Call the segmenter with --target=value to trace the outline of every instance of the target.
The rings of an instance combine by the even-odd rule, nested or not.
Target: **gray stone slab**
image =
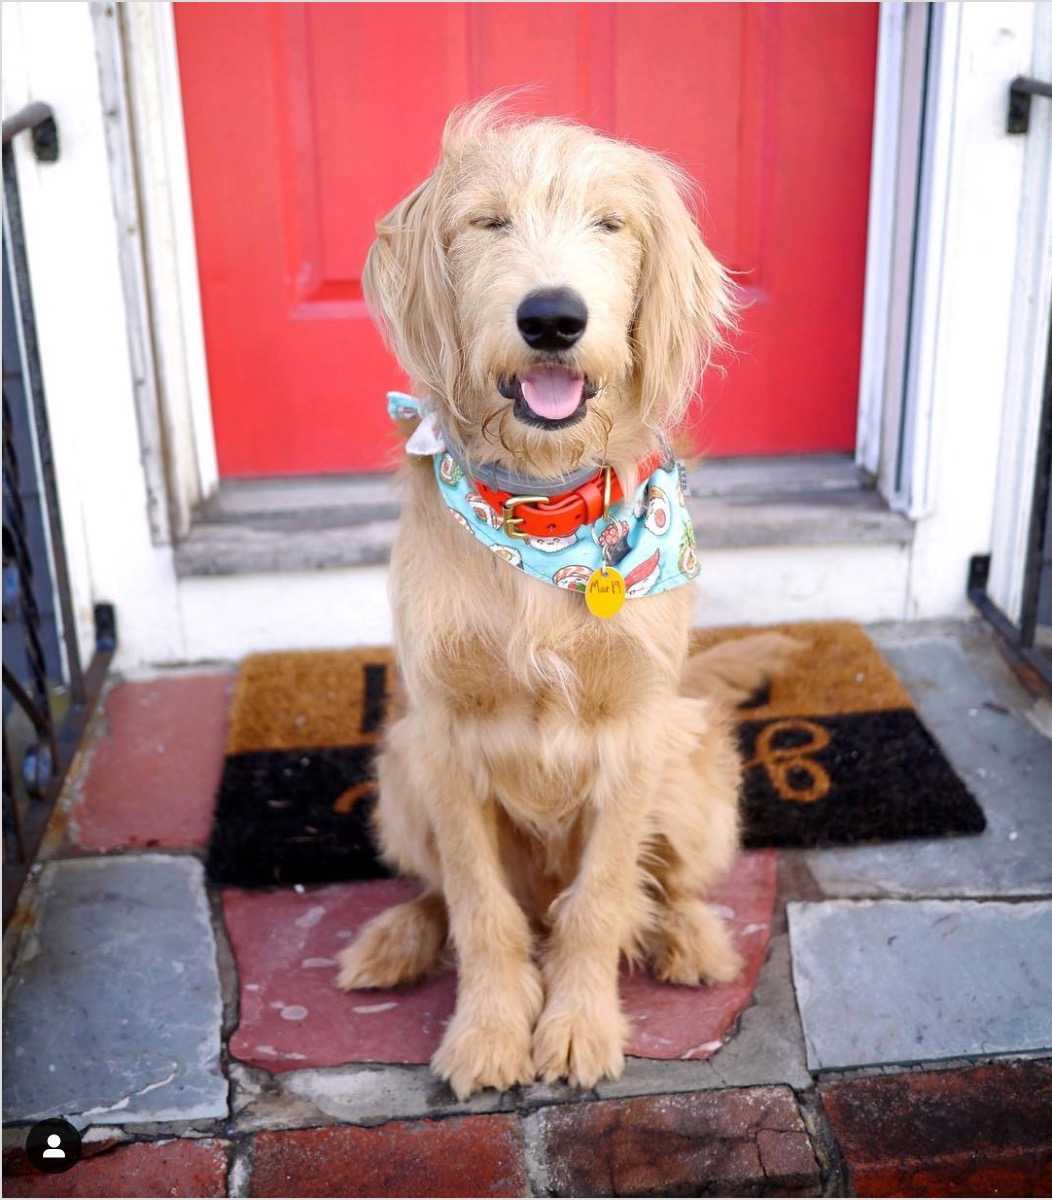
[[[788,905],[793,974],[806,1042],[808,1067],[819,1070],[1052,1049],[1052,901],[1008,903],[997,901],[838,901]]]
[[[222,1010],[214,941],[200,862],[191,858],[145,855],[53,862],[42,868],[34,923],[25,933],[5,993],[3,1102],[5,1121],[29,1121],[60,1114],[77,1124],[122,1124],[222,1117],[227,1114],[227,1085],[219,1065]]]
[[[935,637],[911,638],[908,626],[874,631],[874,636],[912,695],[921,717],[985,811],[989,827],[980,836],[945,838],[808,852],[807,865],[826,895],[968,895],[1042,895],[1052,893],[1052,744],[1027,717],[1034,704],[1015,679],[985,632],[964,625]]]
[[[328,1068],[308,1068],[274,1074],[234,1062],[231,1066],[235,1127],[238,1132],[253,1132],[264,1129],[291,1129],[340,1122],[369,1125],[396,1119],[487,1113],[514,1109],[516,1093],[484,1090],[461,1103],[427,1065],[359,1064]]]

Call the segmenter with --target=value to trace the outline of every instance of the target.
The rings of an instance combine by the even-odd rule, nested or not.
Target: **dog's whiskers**
[[[488,414],[484,419],[481,426],[481,432],[484,440],[488,441],[491,445],[495,445],[499,442],[507,450],[508,448],[503,439],[503,418],[510,410],[512,406],[509,404]],[[495,418],[501,418],[501,428],[499,432],[497,442],[491,437],[489,428],[490,424]]]

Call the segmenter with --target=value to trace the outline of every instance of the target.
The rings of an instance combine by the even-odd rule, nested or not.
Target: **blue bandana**
[[[389,416],[401,420],[424,418],[406,448],[411,453],[431,455],[439,491],[453,519],[508,564],[545,583],[583,593],[591,574],[605,562],[617,568],[624,578],[626,599],[667,591],[695,579],[699,572],[694,531],[686,505],[686,477],[683,465],[671,459],[639,484],[631,497],[611,506],[608,517],[581,526],[572,536],[517,539],[504,531],[502,518],[475,489],[457,458],[446,447],[441,433],[419,399],[399,392],[388,393]]]

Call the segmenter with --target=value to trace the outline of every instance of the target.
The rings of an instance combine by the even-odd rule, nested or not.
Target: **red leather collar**
[[[600,468],[595,475],[572,491],[551,497],[519,496],[492,488],[477,480],[471,481],[477,492],[496,513],[503,518],[505,532],[513,537],[530,538],[569,537],[584,525],[598,520],[604,513],[607,468]],[[637,478],[641,481],[649,477],[664,461],[664,453],[656,451],[641,460],[637,467]],[[617,474],[610,470],[610,487],[609,504],[613,505],[624,497]]]

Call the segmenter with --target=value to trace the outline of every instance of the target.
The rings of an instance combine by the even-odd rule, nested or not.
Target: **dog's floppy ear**
[[[377,236],[369,250],[363,274],[364,292],[372,310],[379,316],[399,361],[415,383],[421,386],[433,397],[453,405],[460,360],[439,208],[443,166],[439,166],[434,173],[377,223]]]
[[[686,202],[687,184],[679,170],[657,155],[643,151],[640,178],[644,195],[644,251],[639,294],[633,328],[636,373],[644,417],[668,428],[682,418],[713,349],[722,343],[721,331],[731,318],[731,304],[726,273],[704,243]]]

